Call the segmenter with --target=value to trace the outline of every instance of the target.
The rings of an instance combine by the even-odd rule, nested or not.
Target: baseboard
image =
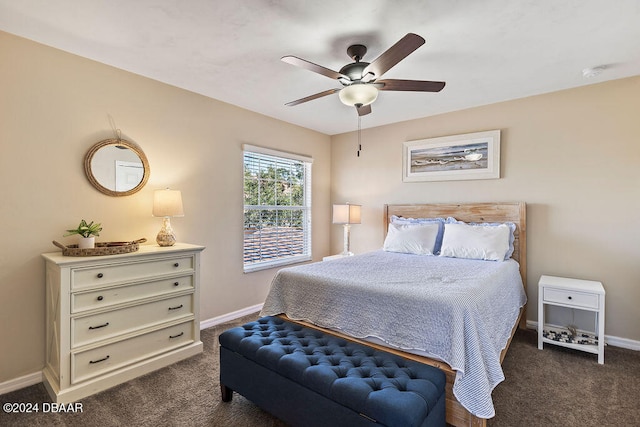
[[[608,345],[638,351],[640,351],[640,341],[608,335],[605,334],[605,344]],[[533,321],[527,320],[527,328],[530,329],[537,330],[538,321]]]
[[[262,309],[263,303],[252,306],[246,308],[229,313],[209,319],[204,320],[200,322],[200,330],[207,328],[223,323],[234,320],[241,317],[260,311]]]
[[[640,341],[627,339],[625,338],[609,336],[605,335],[605,343],[609,345],[638,351],[640,351]]]
[[[43,382],[42,370],[37,372],[20,377],[0,383],[0,395],[8,393],[17,390]]]

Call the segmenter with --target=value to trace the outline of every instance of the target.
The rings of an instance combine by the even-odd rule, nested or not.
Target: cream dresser
[[[130,254],[85,257],[64,256],[60,252],[42,254],[46,262],[46,358],[43,372],[44,384],[54,402],[63,403],[72,402],[157,369],[202,352],[199,324],[199,276],[200,254],[204,247],[186,244],[177,244],[170,247],[141,245],[139,251]]]

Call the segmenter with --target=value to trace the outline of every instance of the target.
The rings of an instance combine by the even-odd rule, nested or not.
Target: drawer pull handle
[[[179,282],[174,282],[174,286],[179,286]]]
[[[172,310],[177,310],[183,307],[183,304],[180,305],[175,307],[170,307],[167,309]]]
[[[173,266],[177,268],[178,266],[179,268],[179,263],[176,262],[176,264],[175,262]]]
[[[98,296],[97,299],[99,301],[101,301],[105,298],[102,296]]]
[[[170,335],[170,337],[168,338],[172,339],[177,338],[184,335],[184,332],[182,332],[176,335]]]
[[[107,323],[97,326],[89,326],[89,330],[93,330],[98,329],[105,327],[109,325],[109,322],[105,322]]]
[[[103,273],[98,273],[97,276],[98,278],[102,278],[104,276]]]
[[[111,357],[108,355],[107,356],[101,359],[100,359],[93,361],[94,360],[89,361],[90,364],[94,364],[102,362],[107,360]]]

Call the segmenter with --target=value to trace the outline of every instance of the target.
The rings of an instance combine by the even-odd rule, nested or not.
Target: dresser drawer
[[[83,317],[75,317],[71,319],[71,347],[75,348],[125,333],[149,327],[185,316],[193,315],[192,293],[181,296],[162,300]]]
[[[169,274],[191,272],[194,270],[194,258],[190,256],[186,257],[177,257],[141,262],[132,262],[124,264],[109,264],[102,266],[87,268],[76,268],[71,271],[71,288],[74,290],[85,289],[94,286],[106,285],[113,283],[124,283],[137,279],[148,278],[150,275],[155,276],[161,276]]]
[[[71,353],[71,383],[74,384],[106,373],[145,359],[177,348],[188,344],[194,341],[194,322],[190,321],[142,335],[86,351]]]
[[[563,289],[557,289],[545,287],[544,290],[543,300],[546,302],[558,303],[587,308],[591,308],[597,310],[599,307],[599,297],[597,294],[574,291]]]
[[[76,292],[71,294],[71,312],[75,313],[112,306],[117,304],[144,299],[149,297],[163,295],[194,288],[193,275],[165,279],[126,286],[116,286],[93,291]]]

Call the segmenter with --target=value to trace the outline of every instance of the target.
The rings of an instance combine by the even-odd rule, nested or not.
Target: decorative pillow
[[[438,235],[437,235],[434,249],[433,254],[439,254],[442,243],[444,228],[445,218],[411,218],[399,217],[393,214],[391,218],[391,223],[396,224],[404,224],[408,225],[413,224],[430,224],[437,223],[439,226]]]
[[[448,217],[445,222],[448,223],[458,223],[471,225],[476,226],[481,226],[496,227],[502,225],[506,225],[510,228],[509,244],[509,248],[506,255],[504,259],[506,260],[512,257],[515,249],[514,246],[515,236],[516,224],[512,222],[498,223],[467,223],[458,220],[452,217]]]
[[[396,252],[423,255],[434,255],[434,249],[440,226],[436,221],[431,223],[411,224],[400,224],[390,223],[387,235],[385,239],[383,249],[389,252]]]
[[[509,243],[510,229],[507,224],[493,225],[471,225],[463,223],[446,223],[441,252],[441,256],[459,258],[499,261],[504,261],[509,250]]]

